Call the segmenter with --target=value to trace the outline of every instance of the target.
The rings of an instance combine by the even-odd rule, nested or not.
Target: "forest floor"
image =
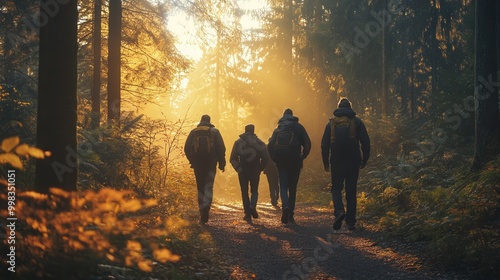
[[[221,279],[423,279],[469,279],[464,271],[443,271],[433,266],[432,262],[425,259],[423,255],[425,244],[413,243],[409,244],[400,239],[384,237],[380,232],[370,230],[367,223],[363,223],[354,231],[349,231],[343,227],[339,232],[332,229],[333,216],[330,209],[323,209],[303,204],[296,207],[296,224],[283,225],[280,221],[281,210],[276,209],[269,204],[258,204],[259,218],[249,222],[244,221],[241,203],[223,203],[219,202],[212,207],[210,221],[204,226],[203,231],[211,236],[214,248],[207,249],[217,251],[220,258],[226,263],[229,275]],[[217,277],[208,270],[196,273],[198,279],[216,279]]]

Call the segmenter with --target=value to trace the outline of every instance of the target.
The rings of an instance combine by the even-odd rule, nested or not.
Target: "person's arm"
[[[304,159],[309,155],[311,148],[311,141],[306,130],[305,129],[301,124],[298,124],[299,132],[300,136],[301,134],[302,141],[301,146],[302,144],[302,159]]]
[[[322,139],[321,144],[322,159],[325,170],[325,171],[329,171],[330,161],[330,150],[331,130],[331,126],[330,121],[325,127],[325,128]]]
[[[370,139],[365,126],[363,122],[359,119],[358,134],[358,139],[361,145],[362,157],[361,167],[363,168],[367,163],[368,160],[370,156]]]
[[[240,166],[240,160],[238,154],[238,145],[239,145],[238,141],[235,141],[230,156],[230,162],[236,172],[239,172]]]
[[[269,160],[268,153],[265,143],[259,140],[260,142],[260,151],[259,149],[261,159],[260,164],[262,172],[263,171],[268,163]]]
[[[215,143],[216,155],[219,167],[220,170],[224,171],[225,169],[226,163],[225,154],[226,150],[224,142],[222,137],[220,133],[217,129],[214,129],[215,133]]]
[[[184,147],[184,152],[189,162],[192,164],[193,144],[192,146],[193,136],[193,131],[191,131],[186,139],[186,141]]]
[[[276,140],[276,137],[277,131],[275,128],[267,146],[268,152],[272,160],[275,161],[275,159],[273,157],[273,148],[275,144]]]

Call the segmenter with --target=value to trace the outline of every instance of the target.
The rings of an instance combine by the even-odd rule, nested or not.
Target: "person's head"
[[[210,123],[211,119],[209,115],[205,114],[206,115],[202,115],[201,120],[201,122],[206,122]]]
[[[346,98],[341,98],[339,102],[338,103],[338,108],[351,108],[352,106],[351,102]]]
[[[293,115],[293,111],[289,108],[285,109],[285,110],[283,114],[284,115]]]
[[[253,124],[249,124],[245,126],[245,133],[247,133],[254,134],[255,130],[255,126]]]

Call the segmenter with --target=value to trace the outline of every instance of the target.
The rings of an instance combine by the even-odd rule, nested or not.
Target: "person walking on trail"
[[[311,147],[311,141],[304,127],[299,123],[299,119],[294,116],[291,109],[285,109],[283,116],[278,122],[278,127],[274,130],[268,145],[268,151],[272,159],[276,164],[279,175],[280,193],[282,204],[282,212],[281,221],[283,224],[294,223],[294,213],[295,207],[297,186],[301,169],[303,165],[303,161],[309,154]]]
[[[269,157],[269,159],[264,169],[263,173],[266,175],[269,187],[270,197],[271,203],[274,208],[279,209],[278,203],[279,193],[279,177],[278,170],[276,166],[276,163]],[[266,153],[268,153],[267,150],[267,145],[266,148]]]
[[[209,115],[203,115],[199,124],[189,133],[184,147],[184,151],[191,165],[194,170],[198,193],[198,203],[200,214],[200,224],[206,224],[209,219],[209,212],[211,207],[213,196],[213,188],[217,163],[220,170],[224,173],[226,164],[225,155],[226,150],[223,139],[220,133],[211,122]]]
[[[332,185],[331,190],[335,217],[333,225],[333,230],[338,230],[342,227],[342,223],[344,219],[349,230],[354,230],[356,222],[356,210],[357,202],[356,193],[359,170],[365,167],[370,155],[370,140],[365,125],[352,109],[351,103],[348,99],[344,98],[339,101],[338,106],[325,128],[321,143],[322,157],[325,170],[331,172]],[[346,210],[344,207],[342,196],[342,191],[345,184]]]
[[[240,185],[245,216],[243,220],[250,221],[254,218],[258,218],[258,213],[256,208],[258,199],[258,188],[261,171],[262,172],[268,161],[268,155],[266,149],[265,143],[256,136],[254,132],[255,128],[253,124],[245,125],[245,132],[239,136],[239,139],[234,143],[230,157],[230,162],[231,164],[238,174],[239,181]],[[249,185],[250,183],[251,198],[248,197]]]

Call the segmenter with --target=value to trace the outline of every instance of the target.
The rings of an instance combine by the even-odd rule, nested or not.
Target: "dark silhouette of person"
[[[258,190],[260,175],[268,161],[268,156],[265,143],[258,138],[254,133],[255,129],[254,124],[245,125],[245,132],[239,136],[239,139],[234,143],[230,157],[230,162],[231,164],[238,174],[242,197],[243,206],[245,215],[244,219],[250,222],[252,218],[258,218],[257,206],[258,196]],[[249,185],[250,183],[251,198],[248,197]]]
[[[268,145],[268,151],[272,159],[276,164],[279,173],[280,195],[282,203],[282,211],[281,222],[285,224],[290,222],[295,223],[294,215],[297,187],[301,169],[303,165],[303,161],[309,154],[311,147],[311,141],[304,127],[299,123],[299,119],[294,116],[291,109],[286,109],[282,117],[278,122],[278,127],[274,130]]]
[[[351,103],[348,99],[344,98],[339,101],[338,106],[325,128],[321,144],[322,154],[322,158],[325,170],[331,172],[332,185],[331,190],[335,217],[333,226],[334,230],[338,230],[342,227],[342,223],[344,219],[349,230],[354,230],[356,222],[357,192],[357,183],[360,169],[364,168],[370,156],[370,140],[365,125],[357,116],[351,107]],[[342,200],[342,191],[345,184],[346,210]]]
[[[209,115],[203,115],[200,122],[195,129],[191,130],[186,140],[184,151],[191,165],[194,170],[198,193],[198,203],[200,214],[200,224],[206,224],[209,219],[209,213],[213,198],[213,188],[216,172],[217,163],[220,170],[224,173],[226,164],[225,155],[226,150],[223,139],[220,133],[211,122]]]
[[[278,203],[279,195],[279,175],[277,167],[276,168],[276,164],[269,156],[269,159],[265,167],[263,172],[266,176],[269,187],[270,197],[271,203],[275,208],[279,209]],[[267,154],[267,149],[266,152]]]

